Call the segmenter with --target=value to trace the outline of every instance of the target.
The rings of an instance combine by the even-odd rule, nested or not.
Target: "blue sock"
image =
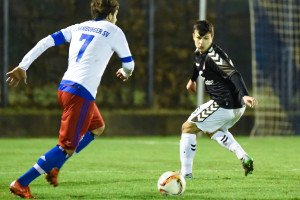
[[[62,166],[63,164],[66,160],[66,154],[63,150],[58,147],[60,146],[56,146],[42,156],[39,159],[35,165],[28,171],[18,179],[19,183],[23,186],[27,186],[35,179],[42,174],[50,172],[51,169],[55,167]]]
[[[87,146],[90,142],[94,140],[95,136],[94,134],[88,131],[82,138],[79,143],[79,144],[76,149],[75,152],[78,153]]]
[[[30,182],[31,182],[35,179],[41,175],[33,166],[31,169],[30,169],[18,179],[19,183],[23,186],[28,186]]]
[[[95,136],[94,134],[88,131],[82,138],[79,143],[79,144],[76,149],[75,152],[78,153],[87,146],[90,142],[94,140]],[[57,166],[60,169],[62,167],[66,160],[67,160],[71,157],[67,156],[65,159],[65,161],[61,163],[61,164]]]

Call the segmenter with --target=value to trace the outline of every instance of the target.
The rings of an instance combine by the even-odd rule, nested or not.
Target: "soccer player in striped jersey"
[[[246,105],[252,108],[256,106],[257,102],[255,98],[249,96],[243,80],[239,72],[237,71],[232,62],[225,52],[213,42],[214,34],[214,27],[209,21],[205,20],[195,22],[193,29],[193,38],[196,48],[194,55],[194,63],[192,75],[186,86],[187,90],[191,92],[196,92],[196,81],[199,75],[204,78],[205,88],[211,99],[207,102],[197,108],[189,117],[187,121],[183,123],[180,144],[181,173],[187,178],[192,178],[192,172],[193,162],[196,150],[196,134],[200,132],[204,133],[224,147],[234,153],[240,159],[246,175],[251,174],[253,170],[253,160],[235,139],[228,129],[232,127],[240,118],[244,113]]]
[[[122,67],[116,72],[116,76],[124,81],[130,77],[134,69],[134,62],[125,36],[123,32],[119,27],[115,25],[119,8],[119,4],[117,0],[91,0],[91,8],[92,20],[70,26],[46,37],[39,41],[25,56],[18,66],[11,71],[7,73],[9,85],[16,86],[22,81],[26,82],[26,71],[34,60],[41,55],[44,51],[53,46],[58,46],[66,43],[70,43],[69,50],[68,67],[59,86],[57,94],[59,103],[63,110],[59,135],[58,144],[51,149],[39,158],[36,164],[16,180],[11,183],[10,188],[11,192],[23,198],[33,198],[29,188],[31,182],[42,174],[46,174],[46,180],[55,187],[59,184],[57,178],[59,170],[65,162],[74,152],[78,153],[89,144],[93,140],[95,135],[100,136],[104,129],[105,125],[104,121],[95,102],[97,90],[102,76],[113,53],[116,52],[122,62]]]

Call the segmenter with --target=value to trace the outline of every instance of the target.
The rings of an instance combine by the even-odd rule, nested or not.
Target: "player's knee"
[[[182,133],[197,133],[201,131],[196,125],[195,123],[189,122],[187,121],[183,123],[182,128]]]
[[[74,145],[70,145],[69,141],[63,141],[61,139],[58,145],[60,149],[70,157],[72,156],[75,151],[76,147]]]
[[[64,149],[66,153],[67,153],[69,157],[71,157],[75,151],[76,150]]]
[[[104,132],[105,126],[104,124],[103,126],[98,128],[91,131],[94,135],[99,136]]]

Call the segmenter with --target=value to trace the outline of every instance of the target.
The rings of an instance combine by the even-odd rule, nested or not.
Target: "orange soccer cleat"
[[[58,186],[58,177],[59,169],[55,167],[56,168],[54,168],[47,174],[45,178],[46,178],[47,182],[48,182],[55,187]]]
[[[31,194],[29,186],[23,186],[17,181],[19,180],[16,180],[12,182],[9,187],[10,191],[15,195],[19,196],[26,199],[32,199],[34,198]]]

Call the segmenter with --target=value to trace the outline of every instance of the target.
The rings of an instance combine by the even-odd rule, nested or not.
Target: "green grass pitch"
[[[247,152],[253,156],[255,170],[253,175],[245,177],[240,162],[232,153],[221,147],[215,142],[205,137],[198,137],[197,153],[194,162],[193,180],[187,182],[186,191],[180,196],[161,196],[156,188],[157,180],[162,173],[166,171],[180,169],[179,154],[179,137],[99,137],[79,154],[73,156],[62,168],[59,178],[59,186],[54,188],[47,183],[42,175],[31,184],[31,192],[39,199],[66,199],[132,199],[136,200],[165,199],[191,199],[195,200],[210,199],[226,200],[231,199],[276,199],[280,200],[289,199],[300,199],[300,137],[259,137],[255,138],[239,137],[237,139]],[[48,139],[44,138],[34,139],[0,139],[0,200],[17,199],[9,191],[8,186],[10,182],[17,178],[30,168],[40,156],[56,144],[57,139]]]

